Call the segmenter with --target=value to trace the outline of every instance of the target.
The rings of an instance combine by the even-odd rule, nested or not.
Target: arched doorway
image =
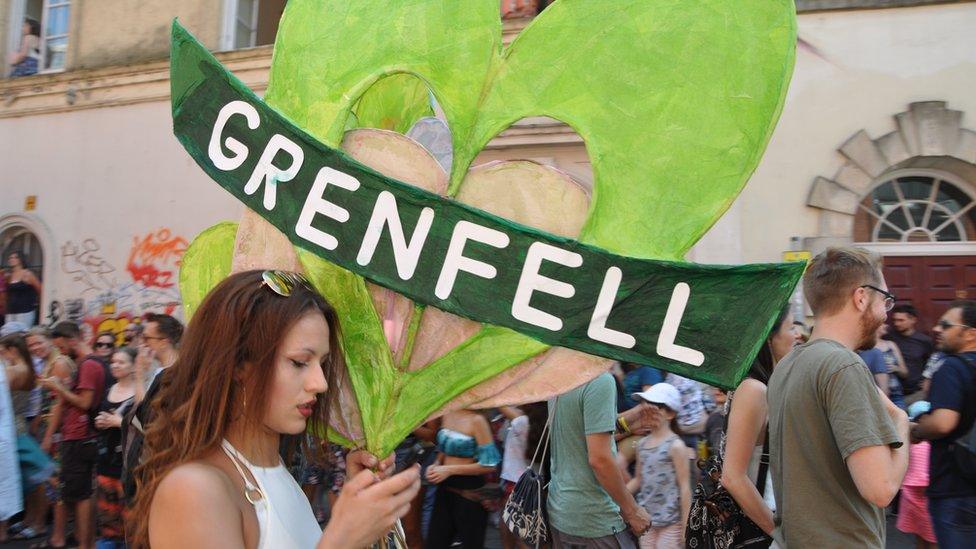
[[[902,303],[910,303],[918,309],[921,329],[928,331],[953,300],[976,298],[976,256],[972,253],[976,247],[976,186],[949,172],[930,169],[920,170],[904,169],[885,174],[861,202],[854,218],[854,242],[884,254],[885,276],[889,288]]]
[[[829,246],[855,244],[875,251],[884,257],[886,282],[901,303],[910,303],[920,311],[920,330],[929,331],[950,303],[957,299],[976,299],[976,132],[963,127],[964,113],[947,109],[945,102],[911,103],[908,111],[894,115],[895,131],[873,140],[864,129],[855,133],[837,149],[845,161],[833,177],[816,177],[810,190],[807,205],[819,210],[820,234],[803,238],[804,247],[815,254]]]
[[[0,264],[6,274],[9,252],[18,251],[22,253],[26,266],[41,280],[43,287],[39,302],[37,323],[42,324],[47,320],[48,304],[53,297],[56,275],[57,259],[53,236],[48,227],[40,218],[30,213],[19,213],[0,216]]]
[[[33,272],[43,283],[44,263],[44,252],[38,237],[24,226],[12,226],[0,232],[0,252],[2,252],[2,265],[5,279],[2,283],[5,289],[9,273],[9,258],[12,253],[18,252],[22,258],[25,267]],[[39,323],[42,311],[39,305],[38,316],[35,321]],[[4,313],[6,313],[6,304],[4,300]]]

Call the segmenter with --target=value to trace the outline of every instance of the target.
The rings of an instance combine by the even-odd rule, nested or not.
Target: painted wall
[[[154,2],[142,0],[114,0],[110,1],[80,2],[72,4],[76,32],[71,38],[72,63],[70,69],[89,68],[167,57],[169,53],[169,35],[171,22],[175,16],[209,49],[218,49],[223,11],[223,0],[168,0],[164,2]]]
[[[222,220],[237,220],[243,211],[236,200],[211,182],[184,152],[172,135],[168,103],[154,103],[70,112],[60,114],[0,120],[0,141],[17,145],[0,147],[0,222],[5,214],[16,213],[31,216],[47,229],[37,234],[47,248],[42,316],[45,321],[66,318],[85,321],[93,331],[103,327],[120,331],[129,320],[149,311],[183,315],[178,288],[178,264],[190,240],[202,230]],[[23,214],[25,196],[37,195],[37,210]]]
[[[976,4],[963,4],[884,10],[816,13],[800,15],[799,35],[816,50],[801,47],[787,103],[764,159],[740,198],[741,212],[732,213],[740,219],[730,227],[719,225],[712,232],[738,230],[742,248],[741,262],[778,260],[781,251],[788,250],[790,237],[818,235],[818,211],[805,205],[812,182],[819,175],[831,178],[844,161],[836,149],[855,133],[864,128],[873,139],[895,130],[894,115],[905,111],[911,102],[931,100],[947,101],[950,109],[964,111],[963,127],[976,129],[976,37]],[[707,247],[712,240],[726,238],[720,234],[709,234],[700,246]]]

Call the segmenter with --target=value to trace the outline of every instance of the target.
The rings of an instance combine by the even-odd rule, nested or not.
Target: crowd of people
[[[65,320],[51,327],[33,326],[37,318],[7,317],[0,340],[0,518],[0,539],[37,539],[36,547],[177,547],[219,537],[229,546],[263,547],[364,546],[382,537],[400,520],[403,540],[408,547],[484,547],[488,528],[498,528],[504,548],[527,546],[498,516],[522,475],[531,470],[549,479],[546,503],[551,547],[673,548],[729,533],[710,530],[703,501],[720,489],[734,502],[734,547],[884,547],[887,513],[897,513],[897,528],[917,537],[918,547],[968,547],[976,536],[976,453],[965,443],[976,420],[976,301],[953,302],[932,330],[934,341],[918,329],[918,313],[888,292],[877,257],[856,248],[837,248],[819,255],[809,266],[802,284],[815,321],[811,332],[785,308],[778,316],[745,379],[729,392],[645,365],[625,363],[550,401],[483,411],[457,410],[418,428],[385,460],[312,437],[327,424],[342,357],[337,313],[298,274],[263,271],[240,272],[225,280],[204,300],[187,330],[171,315],[149,314],[120,333],[103,332],[86,342],[78,325]]]
[[[120,481],[122,473],[122,417],[144,394],[154,375],[173,362],[183,325],[172,316],[149,314],[138,324],[130,324],[123,333],[101,332],[89,343],[77,323],[62,321],[50,328],[23,323],[24,316],[7,316],[0,332],[0,352],[7,382],[0,391],[9,396],[9,407],[3,406],[3,421],[10,420],[15,430],[0,432],[0,437],[16,459],[6,461],[0,487],[0,540],[42,538],[37,547],[74,545],[92,548],[97,537],[100,547],[124,547],[125,500]],[[74,533],[68,536],[69,515],[73,516]],[[10,526],[7,519],[18,514],[22,519]]]

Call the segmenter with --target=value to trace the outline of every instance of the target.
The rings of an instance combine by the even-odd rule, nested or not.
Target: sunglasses
[[[952,327],[960,327],[968,329],[972,329],[973,327],[968,325],[952,323],[948,321],[943,319],[944,320],[939,320],[936,324],[938,327],[944,330],[948,329]]]
[[[895,305],[897,299],[895,295],[891,293],[881,289],[869,284],[866,284],[859,287],[862,288],[867,288],[875,291],[883,295],[885,299],[884,300],[885,311],[887,312],[891,310]]]
[[[289,297],[293,292],[296,287],[300,285],[310,289],[312,288],[311,284],[306,277],[298,273],[280,270],[267,270],[262,273],[262,285],[266,286],[277,294],[284,297]]]
[[[114,344],[110,342],[96,342],[95,347],[96,348],[113,348]]]

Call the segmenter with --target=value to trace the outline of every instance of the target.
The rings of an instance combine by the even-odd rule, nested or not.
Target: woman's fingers
[[[392,475],[395,465],[395,454],[391,454],[388,456],[379,463],[379,470],[381,474],[385,479]]]
[[[369,487],[362,490],[361,495],[372,498],[380,499],[398,495],[405,491],[411,491],[415,493],[420,484],[419,471],[419,466],[415,465],[414,466],[388,479],[380,481]]]
[[[377,477],[371,472],[365,470],[353,475],[351,479],[347,480],[343,487],[343,492],[348,492],[352,495],[356,495],[377,482]]]
[[[363,450],[356,450],[348,453],[346,457],[346,462],[347,472],[351,475],[355,475],[365,469],[374,469],[378,461],[373,455]]]

